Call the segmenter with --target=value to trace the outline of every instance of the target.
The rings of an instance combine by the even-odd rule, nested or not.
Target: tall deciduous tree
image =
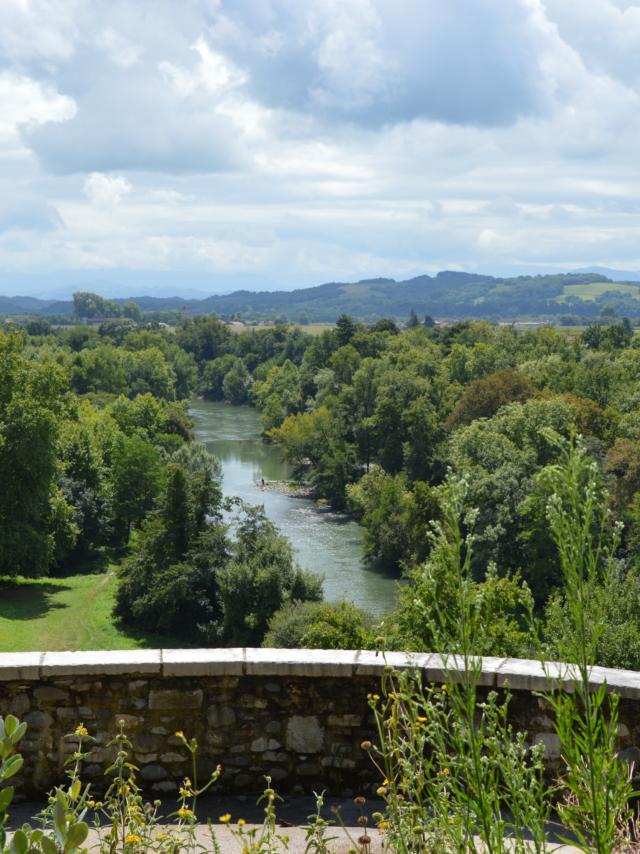
[[[64,372],[58,364],[30,360],[23,356],[20,337],[0,335],[0,574],[36,576],[46,574],[56,548],[56,537],[73,539],[70,514],[65,511],[65,502],[55,486],[57,466],[57,438],[66,380]]]

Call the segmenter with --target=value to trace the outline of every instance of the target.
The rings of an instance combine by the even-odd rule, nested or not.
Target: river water
[[[250,504],[263,504],[267,515],[292,544],[299,564],[304,568],[324,576],[324,595],[327,600],[347,599],[377,616],[393,606],[397,588],[397,581],[366,566],[363,557],[363,529],[346,515],[317,507],[313,501],[288,495],[274,490],[261,488],[261,481],[287,480],[291,473],[278,448],[263,442],[260,437],[259,414],[249,406],[231,406],[217,402],[197,400],[191,402],[190,413],[194,422],[196,438],[221,461],[224,495],[238,496]]]

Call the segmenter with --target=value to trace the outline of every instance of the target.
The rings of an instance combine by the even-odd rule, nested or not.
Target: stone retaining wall
[[[441,656],[345,651],[242,649],[205,649],[56,653],[0,654],[0,714],[14,713],[30,725],[21,746],[26,766],[17,781],[22,793],[37,796],[64,779],[64,763],[76,745],[63,737],[82,722],[97,740],[82,775],[99,786],[113,752],[106,747],[122,720],[134,746],[134,762],[141,768],[140,777],[150,792],[170,793],[190,771],[185,749],[174,732],[181,730],[200,743],[201,774],[207,775],[220,762],[224,768],[218,789],[230,792],[258,792],[264,787],[264,774],[271,775],[278,790],[303,794],[324,789],[335,795],[367,794],[379,784],[360,742],[374,738],[373,720],[366,694],[377,691],[385,663],[398,667],[418,667],[426,681],[440,683],[447,678]],[[536,661],[484,658],[481,679],[484,691],[509,685],[513,694],[511,713],[516,728],[528,730],[534,740],[545,742],[551,771],[559,756],[559,747],[543,700],[534,693],[549,687],[548,674],[570,691],[570,673],[564,665],[549,665],[546,673]],[[640,744],[640,673],[592,668],[593,686],[603,683],[620,695],[621,747]]]

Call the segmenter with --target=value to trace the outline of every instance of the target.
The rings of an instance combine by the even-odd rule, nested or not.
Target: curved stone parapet
[[[133,757],[145,785],[152,792],[172,792],[191,768],[177,731],[198,739],[202,773],[208,774],[219,762],[225,767],[218,788],[229,791],[261,791],[267,773],[281,791],[308,792],[324,789],[337,796],[371,791],[377,784],[374,770],[359,744],[374,737],[374,720],[366,695],[377,691],[385,666],[420,670],[424,681],[438,684],[458,678],[465,662],[452,656],[390,652],[258,649],[221,649],[0,653],[0,714],[14,713],[30,725],[21,747],[26,763],[18,783],[25,793],[39,795],[64,778],[64,760],[75,750],[74,742],[63,737],[81,722],[97,740],[84,766],[84,777],[99,784],[114,751],[107,746],[122,720],[133,744]],[[515,728],[527,730],[532,740],[545,743],[550,764],[558,760],[559,748],[546,705],[538,692],[554,687],[572,691],[573,668],[559,663],[485,657],[478,660],[480,692],[507,687],[512,691],[511,715]],[[604,684],[620,696],[620,734],[622,747],[640,743],[640,673],[593,667],[589,676],[594,689]]]

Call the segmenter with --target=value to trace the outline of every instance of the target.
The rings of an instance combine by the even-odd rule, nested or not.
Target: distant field
[[[106,573],[77,575],[60,578],[26,579],[12,580],[0,577],[0,652],[37,650],[44,651],[128,649],[151,647],[180,647],[186,644],[168,638],[123,631],[116,626],[111,615],[115,585],[115,577],[112,571]]]
[[[304,325],[303,324],[291,323],[289,325],[297,329],[299,329],[311,335],[316,335],[320,334],[326,330],[334,328],[336,324],[330,323],[311,323]],[[233,332],[237,334],[242,334],[246,332],[250,332],[254,330],[263,329],[269,327],[249,327],[227,327]]]
[[[628,293],[640,300],[640,286],[621,283],[590,283],[588,284],[565,285],[563,291],[563,295],[557,298],[556,302],[564,302],[568,296],[573,296],[578,297],[584,300],[592,301],[607,292],[614,291]]]

